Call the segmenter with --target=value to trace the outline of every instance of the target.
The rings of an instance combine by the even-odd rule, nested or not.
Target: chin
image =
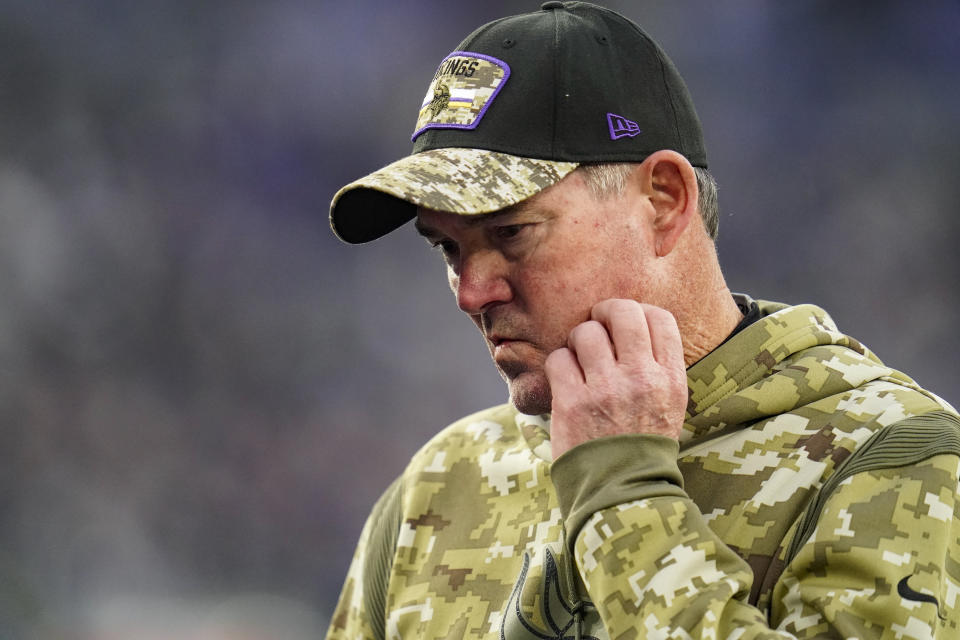
[[[519,412],[531,415],[550,414],[552,397],[549,383],[542,371],[535,372],[523,373],[508,381],[511,402]]]

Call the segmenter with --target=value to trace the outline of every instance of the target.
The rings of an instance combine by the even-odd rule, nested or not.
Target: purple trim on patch
[[[610,136],[613,141],[626,136],[633,137],[641,133],[641,129],[637,123],[624,117],[608,112],[607,117]]]
[[[491,94],[481,110],[470,124],[442,123],[429,123],[413,133],[411,142],[415,141],[417,137],[425,131],[434,128],[440,129],[449,128],[471,130],[476,128],[495,98],[501,90],[510,76],[510,66],[504,61],[488,55],[465,51],[454,51],[444,58],[438,66],[438,70],[448,59],[458,56],[469,56],[489,61],[502,69],[504,74],[498,85]],[[451,99],[452,103],[458,99]],[[427,103],[421,106],[422,109]]]

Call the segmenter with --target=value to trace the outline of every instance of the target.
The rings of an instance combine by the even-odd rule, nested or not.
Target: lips
[[[512,362],[526,361],[532,353],[529,351],[530,343],[518,336],[507,336],[494,334],[488,337],[488,342],[491,356],[498,366],[503,367]]]
[[[487,339],[492,346],[496,347],[510,343],[523,341],[523,339],[519,337],[515,336],[507,336],[496,334],[487,337]]]
[[[518,322],[513,322],[509,317],[499,317],[495,319],[488,315],[484,315],[479,326],[491,349],[495,349],[498,347],[520,342],[530,342],[522,328]]]

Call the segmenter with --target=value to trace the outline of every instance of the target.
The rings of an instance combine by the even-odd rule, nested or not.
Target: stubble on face
[[[484,336],[505,336],[511,338],[508,344],[496,345],[488,341],[488,349],[499,374],[507,385],[511,402],[519,412],[530,415],[547,414],[551,412],[552,400],[551,386],[544,370],[545,362],[550,353],[566,345],[568,332],[576,325],[589,319],[590,307],[586,304],[582,309],[566,308],[565,312],[557,310],[546,314],[548,321],[544,323],[544,315],[530,313],[524,309],[512,309],[496,308],[474,319]],[[547,309],[547,304],[543,303],[538,308]]]
[[[548,354],[540,343],[545,336],[534,335],[536,331],[529,327],[520,319],[507,316],[499,308],[471,318],[482,335],[488,337],[488,350],[499,375],[507,385],[511,402],[521,413],[536,415],[549,413],[551,409],[551,393],[550,386],[543,369],[544,363]],[[511,344],[498,347],[489,340],[490,335],[509,338]]]
[[[574,174],[529,200],[529,210],[551,212],[545,216],[550,222],[537,226],[537,249],[514,262],[509,275],[512,297],[509,303],[494,306],[471,318],[488,341],[488,347],[499,373],[508,386],[511,402],[520,413],[535,415],[551,413],[551,388],[544,369],[546,358],[554,350],[566,345],[567,335],[576,325],[589,319],[593,304],[609,297],[634,297],[639,269],[629,240],[637,234],[632,220],[634,213],[626,211],[620,198],[597,200],[579,176]]]
[[[548,414],[551,412],[552,394],[550,386],[545,374],[542,369],[538,371],[533,371],[522,374],[508,383],[510,394],[510,401],[519,412],[530,415]]]
[[[538,358],[536,362],[522,362],[518,360],[511,360],[500,362],[495,361],[498,370],[508,387],[511,402],[517,410],[524,414],[535,415],[551,413],[552,392],[543,367],[543,359]]]

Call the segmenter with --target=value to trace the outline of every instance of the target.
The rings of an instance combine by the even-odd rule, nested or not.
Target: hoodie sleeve
[[[386,595],[390,570],[396,548],[396,539],[400,524],[402,484],[398,479],[387,489],[374,506],[363,528],[336,607],[332,615],[326,638],[330,640],[381,640],[385,637]]]
[[[753,576],[749,566],[709,528],[698,508],[683,491],[675,455],[661,437],[639,435],[593,441],[572,450],[556,461],[552,471],[567,529],[567,541],[590,599],[597,607],[610,638],[918,638],[958,638],[957,596],[960,592],[960,505],[957,500],[959,460],[956,455],[938,455],[912,465],[861,472],[846,479],[827,499],[815,529],[777,582],[769,615],[747,603]]]

